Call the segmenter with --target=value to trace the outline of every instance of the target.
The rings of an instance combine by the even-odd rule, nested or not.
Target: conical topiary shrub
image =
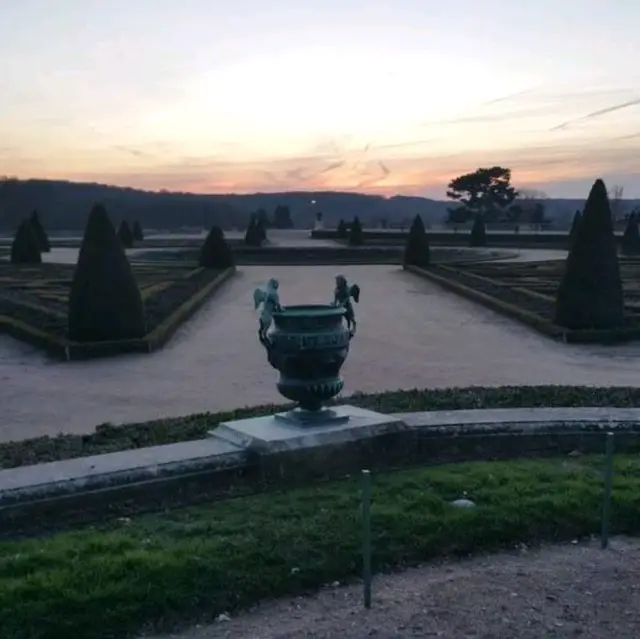
[[[582,215],[580,210],[576,210],[573,218],[572,223],[569,234],[570,244],[575,236],[580,225],[582,219]]]
[[[133,238],[136,242],[144,240],[144,236],[141,225],[140,225],[139,221],[135,220],[133,224],[132,231]]]
[[[261,246],[267,241],[266,222],[262,217],[258,217],[255,226],[255,237],[257,246]]]
[[[636,255],[640,254],[640,231],[638,227],[638,220],[635,213],[631,213],[629,216],[626,228],[622,237],[621,248],[623,255]]]
[[[39,246],[40,252],[50,252],[50,242],[47,234],[39,218],[38,212],[35,210],[31,213],[30,220],[31,225]]]
[[[260,246],[261,243],[260,238],[261,233],[258,227],[257,219],[255,215],[251,215],[247,228],[245,232],[245,236],[244,240],[246,245],[251,246]]]
[[[557,292],[555,319],[556,324],[571,329],[613,329],[624,325],[624,299],[609,200],[604,182],[599,178],[593,185],[588,198],[571,248],[565,264],[565,270]]]
[[[416,215],[409,232],[409,236],[406,244],[404,256],[404,264],[422,267],[428,266],[430,262],[430,248],[428,239],[423,222],[420,216]]]
[[[122,245],[103,206],[96,204],[89,215],[69,295],[68,335],[71,340],[83,342],[117,340],[143,337],[146,331],[144,309],[141,295]]]
[[[360,220],[356,215],[350,227],[348,239],[349,245],[354,246],[358,246],[363,245],[364,241],[363,229]]]
[[[475,216],[473,224],[471,229],[469,242],[471,247],[477,247],[486,246],[487,241],[486,238],[486,228],[484,220],[481,214],[477,213]]]
[[[232,252],[225,238],[222,230],[217,226],[213,226],[207,236],[201,250],[199,261],[201,267],[212,269],[225,269],[233,266],[234,260]]]
[[[33,264],[42,262],[40,247],[30,220],[23,220],[20,224],[14,237],[11,247],[10,261],[14,264]]]
[[[117,233],[118,237],[122,244],[124,248],[132,248],[134,244],[134,237],[130,227],[127,221],[123,220],[120,225]]]
[[[345,219],[341,219],[337,227],[337,234],[339,238],[347,239],[348,235],[348,231],[347,226],[344,220]]]

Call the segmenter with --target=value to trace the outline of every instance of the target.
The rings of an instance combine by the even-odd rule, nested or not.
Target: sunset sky
[[[0,0],[0,174],[103,182],[153,189],[229,192],[323,189],[412,194],[444,198],[446,184],[453,176],[495,163],[512,168],[515,185],[543,190],[552,197],[582,197],[595,176],[625,187],[625,197],[640,197],[640,4],[639,0],[542,0],[518,3],[501,0],[320,0]]]

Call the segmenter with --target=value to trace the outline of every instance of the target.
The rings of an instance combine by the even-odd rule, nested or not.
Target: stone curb
[[[278,488],[298,486],[343,477],[364,468],[378,471],[463,461],[562,456],[577,450],[586,454],[603,452],[606,431],[616,432],[616,452],[640,451],[640,408],[582,408],[548,408],[492,409],[398,413],[387,416],[403,426],[362,439],[287,451],[251,451],[214,435],[207,439],[47,463],[0,471],[0,536],[7,537],[111,517],[228,498]]]

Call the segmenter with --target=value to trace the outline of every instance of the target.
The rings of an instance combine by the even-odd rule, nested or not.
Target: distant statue
[[[356,327],[355,314],[351,298],[359,304],[360,289],[357,284],[350,286],[343,275],[336,276],[336,286],[334,292],[334,297],[333,306],[342,306],[346,309],[345,318],[347,322],[347,326],[352,336],[355,334]]]
[[[265,287],[259,287],[254,290],[253,296],[256,311],[262,304],[262,308],[259,320],[259,324],[258,337],[263,345],[268,346],[267,332],[271,324],[273,313],[281,310],[278,291],[279,283],[277,279],[273,278],[268,281]]]

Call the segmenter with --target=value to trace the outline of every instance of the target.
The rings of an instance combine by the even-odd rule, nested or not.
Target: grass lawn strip
[[[118,638],[143,630],[162,630],[232,611],[268,598],[307,592],[330,582],[352,578],[361,573],[361,533],[359,517],[359,481],[355,478],[314,488],[251,497],[135,519],[38,540],[0,543],[0,635],[5,639],[89,639]],[[602,494],[602,457],[565,460],[467,463],[374,476],[372,515],[373,567],[376,572],[390,570],[444,555],[461,555],[539,541],[575,539],[598,532]],[[640,531],[640,461],[637,456],[618,456],[615,465],[612,518],[613,532],[631,534]],[[465,493],[478,505],[473,509],[456,509],[447,503]]]
[[[111,424],[98,425],[93,433],[81,435],[64,435],[40,437],[18,441],[0,443],[0,468],[10,468],[40,463],[200,439],[207,436],[207,432],[221,422],[270,414],[291,407],[273,404],[216,413],[200,413],[177,418],[172,418],[115,426]],[[391,391],[374,394],[357,394],[339,399],[335,404],[347,403],[384,413],[493,408],[554,407],[589,407],[606,406],[623,408],[640,406],[640,388],[625,387],[537,386],[507,386]]]

